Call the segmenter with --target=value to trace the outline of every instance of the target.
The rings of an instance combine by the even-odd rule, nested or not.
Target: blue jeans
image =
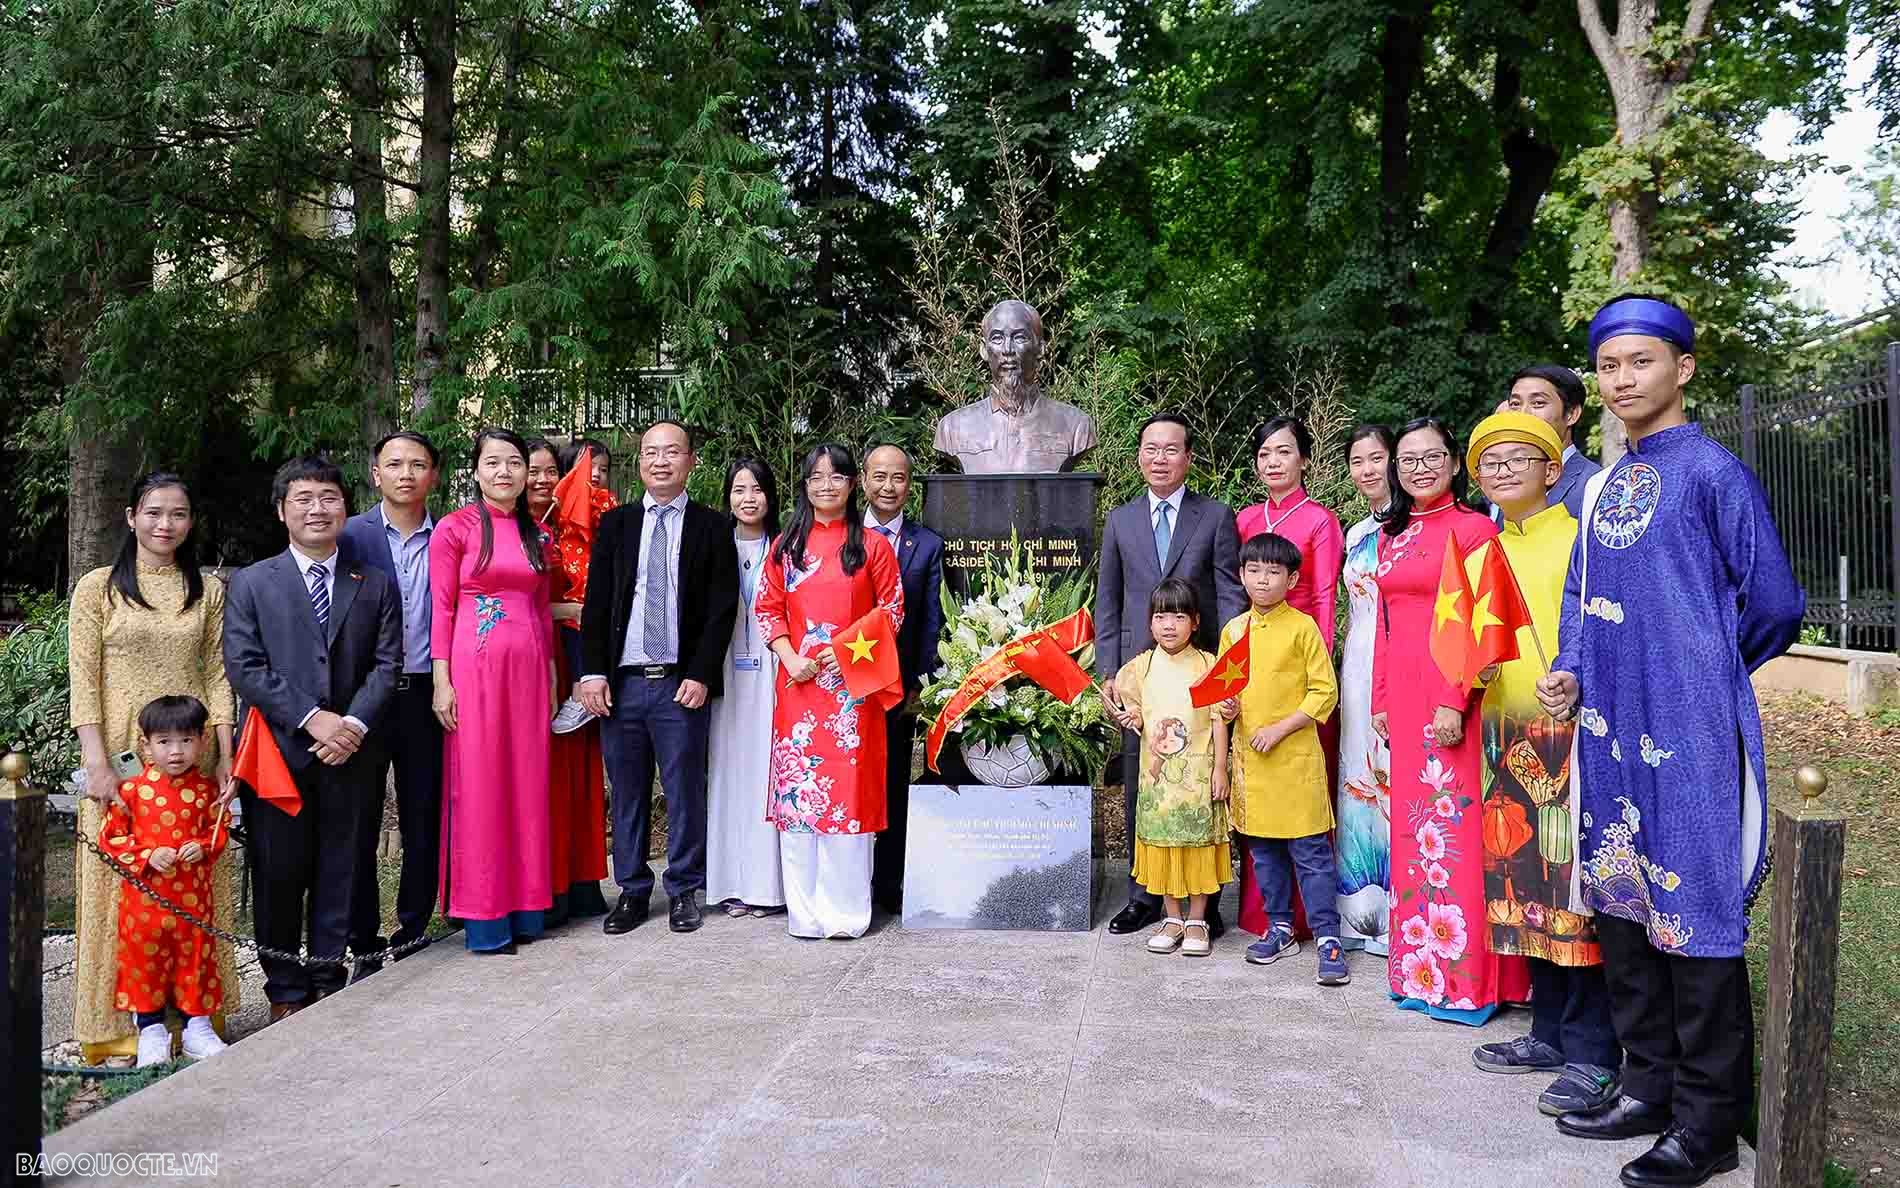
[[[666,797],[668,817],[668,860],[664,880],[667,896],[676,897],[704,888],[707,823],[707,767],[710,706],[687,710],[673,699],[681,683],[677,676],[647,680],[636,670],[624,670],[614,677],[612,713],[602,724],[603,758],[612,785],[613,875],[621,890],[643,903],[650,897],[655,879],[647,861],[650,837],[652,781],[657,767]]]
[[[1338,886],[1333,846],[1326,833],[1300,838],[1265,838],[1240,835],[1251,857],[1267,915],[1273,926],[1291,929],[1293,917],[1293,882],[1296,871],[1309,925],[1316,937],[1339,937],[1339,918],[1335,898]]]

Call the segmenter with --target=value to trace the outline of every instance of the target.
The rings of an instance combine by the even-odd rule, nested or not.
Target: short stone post
[[[1804,799],[1798,811],[1774,811],[1775,882],[1773,891],[1756,1176],[1757,1188],[1822,1188],[1826,1157],[1828,1068],[1834,1012],[1845,831],[1844,818],[1820,804],[1828,779],[1814,767],[1802,767],[1796,777]]]
[[[0,1098],[0,1125],[6,1130],[0,1183],[37,1178],[17,1175],[20,1155],[37,1156],[41,1151],[42,940],[45,908],[46,801],[42,792],[27,782],[28,767],[25,755],[13,750],[0,758],[0,909],[0,951],[5,953],[7,964],[4,997],[0,999],[0,1077],[5,1087]]]

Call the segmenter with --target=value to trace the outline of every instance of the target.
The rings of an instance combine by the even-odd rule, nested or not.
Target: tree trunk
[[[450,303],[451,173],[454,132],[454,75],[456,60],[456,0],[424,0],[410,28],[422,69],[422,111],[420,125],[416,307],[416,337],[411,410],[419,414],[427,410],[433,395],[433,383],[447,364]]]
[[[1393,275],[1393,289],[1387,300],[1388,316],[1395,326],[1410,322],[1416,278],[1409,247],[1416,218],[1410,154],[1411,100],[1420,79],[1430,6],[1404,2],[1387,16],[1380,51],[1382,74],[1380,184],[1382,246]]]
[[[351,104],[350,151],[356,352],[355,369],[360,401],[359,430],[367,446],[395,428],[394,303],[381,113],[383,100],[382,57],[366,46],[365,52],[348,58],[342,69],[345,90]]]
[[[1533,228],[1536,211],[1550,186],[1562,156],[1557,149],[1541,138],[1522,99],[1521,53],[1530,52],[1532,47],[1501,43],[1496,46],[1492,107],[1498,130],[1500,153],[1507,174],[1507,186],[1488,233],[1479,282],[1471,297],[1466,330],[1473,335],[1490,335],[1502,327],[1505,304],[1510,300],[1517,265]],[[1521,5],[1527,16],[1535,7],[1535,0]]]
[[[144,451],[137,419],[112,416],[84,386],[88,336],[109,300],[128,298],[150,286],[153,260],[148,240],[141,258],[126,262],[111,276],[77,274],[66,284],[67,298],[61,327],[60,370],[70,434],[67,516],[68,590],[88,571],[111,562],[127,530],[124,516],[125,498],[143,469]]]
[[[473,247],[469,271],[469,286],[477,292],[486,292],[493,280],[493,267],[500,253],[499,220],[507,169],[519,136],[518,107],[525,26],[525,21],[517,20],[511,28],[504,52],[502,89],[498,107],[497,126],[488,180],[481,197],[473,232]]]
[[[1601,0],[1578,0],[1578,13],[1586,36],[1610,84],[1616,116],[1618,142],[1628,149],[1639,148],[1664,125],[1669,100],[1690,75],[1696,56],[1696,45],[1707,33],[1714,0],[1690,0],[1682,28],[1681,51],[1671,59],[1654,52],[1659,0],[1617,0],[1617,24],[1613,31],[1605,24]],[[1653,164],[1646,180],[1608,196],[1607,211],[1613,256],[1612,282],[1620,288],[1640,276],[1649,256],[1650,235],[1660,208],[1659,167]],[[1627,451],[1627,432],[1619,419],[1605,409],[1601,422],[1603,464],[1611,464]]]

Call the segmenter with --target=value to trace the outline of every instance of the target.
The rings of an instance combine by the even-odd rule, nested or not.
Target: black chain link
[[[355,972],[360,965],[397,959],[433,943],[427,934],[398,946],[388,947],[368,953],[335,958],[315,956],[305,951],[293,952],[264,945],[254,939],[217,927],[172,901],[143,878],[103,851],[77,824],[76,816],[74,834],[76,840],[123,880],[136,887],[165,911],[205,933],[238,948],[254,951],[263,957],[292,962],[304,966],[342,967]]]

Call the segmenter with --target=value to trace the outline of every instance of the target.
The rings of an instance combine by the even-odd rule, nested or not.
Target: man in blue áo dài
[[[1695,374],[1693,323],[1664,299],[1617,298],[1598,310],[1589,330],[1592,361],[1606,405],[1629,429],[1629,454],[1590,481],[1564,595],[1559,653],[1537,696],[1553,714],[1577,717],[1581,878],[1586,904],[1595,911],[1618,1038],[1627,1053],[1622,1096],[1600,1109],[1560,1116],[1556,1126],[1567,1135],[1610,1140],[1660,1133],[1654,1148],[1621,1169],[1626,1186],[1695,1185],[1737,1165],[1736,1139],[1752,1098],[1753,1019],[1744,955],[1748,909],[1767,871],[1766,779],[1761,724],[1749,674],[1794,642],[1806,607],[1757,480],[1736,458],[1685,420],[1683,387]]]

